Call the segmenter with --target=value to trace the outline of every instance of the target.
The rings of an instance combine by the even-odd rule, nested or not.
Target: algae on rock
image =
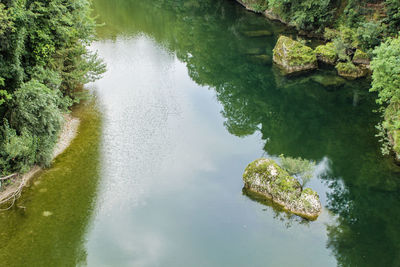
[[[336,68],[340,76],[351,79],[354,79],[366,76],[366,75],[368,71],[365,69],[359,66],[354,65],[352,62],[341,62],[336,65]]]
[[[336,61],[338,57],[335,47],[333,42],[330,42],[324,45],[320,45],[316,47],[315,52],[317,56],[318,60],[319,60],[324,63],[332,65],[335,65]]]
[[[365,53],[359,49],[357,49],[353,57],[352,63],[353,62],[355,64],[369,65],[370,64],[370,60],[368,54]]]
[[[288,37],[284,36],[280,36],[273,50],[273,61],[277,64],[284,70],[286,74],[291,74],[305,71],[312,70],[317,68],[317,58],[315,52],[309,47],[303,44]]]
[[[243,175],[243,179],[245,184],[245,188],[263,196],[282,206],[286,210],[292,213],[307,219],[314,220],[318,217],[322,209],[318,194],[309,188],[302,190],[301,186],[298,180],[291,176],[276,163],[272,159],[261,158],[254,161],[247,166]]]

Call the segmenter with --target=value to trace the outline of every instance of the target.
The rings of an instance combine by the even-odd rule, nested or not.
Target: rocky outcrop
[[[366,75],[368,72],[368,70],[360,66],[357,66],[355,65],[351,62],[341,62],[336,65],[336,67],[337,71],[340,76],[350,79],[355,79],[366,76]]]
[[[281,22],[281,23],[289,25],[289,23],[282,18],[272,10],[270,9],[268,9],[263,12],[263,13],[267,18],[271,20],[275,20]],[[291,25],[289,26],[293,26],[295,25]]]
[[[364,65],[369,66],[370,62],[369,56],[365,53],[359,49],[357,49],[353,57],[353,58],[352,62],[357,65]]]
[[[334,88],[338,88],[344,85],[346,80],[340,77],[335,74],[324,75],[322,74],[317,74],[312,76],[311,75],[311,80],[314,82],[319,84],[327,88],[333,87]]]
[[[276,163],[270,159],[262,158],[256,160],[248,165],[245,170],[243,177],[246,189],[259,194],[283,207],[285,210],[310,220],[314,220],[318,217],[322,210],[322,208],[318,194],[309,188],[302,190],[301,186],[297,179],[291,176]]]
[[[318,60],[326,64],[335,65],[335,64],[337,60],[337,54],[333,43],[331,42],[328,43],[324,45],[320,45],[316,47],[315,52]]]
[[[288,37],[284,36],[280,36],[273,50],[273,61],[282,69],[283,69],[285,74],[290,74],[302,72],[316,69],[318,67],[316,55],[313,50],[309,47],[303,44]]]

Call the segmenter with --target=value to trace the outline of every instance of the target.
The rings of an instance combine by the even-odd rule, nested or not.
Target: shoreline
[[[43,169],[35,164],[28,172],[24,174],[16,174],[11,185],[6,186],[5,190],[0,193],[0,205],[3,205],[11,201],[12,202],[9,206],[4,209],[0,209],[1,210],[5,210],[11,208],[14,204],[16,200],[21,194],[24,188],[28,183],[36,174]],[[58,140],[54,148],[52,157],[52,161],[55,159],[67,149],[75,138],[78,133],[80,123],[80,119],[69,114],[64,114],[64,123],[59,135]]]

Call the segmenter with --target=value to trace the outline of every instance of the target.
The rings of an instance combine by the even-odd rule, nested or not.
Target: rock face
[[[336,68],[340,76],[350,79],[354,79],[366,76],[366,75],[368,72],[368,70],[360,66],[357,66],[355,65],[351,62],[341,62],[336,65]]]
[[[277,64],[284,70],[285,74],[291,74],[315,69],[318,67],[316,54],[314,52],[311,48],[306,46],[299,42],[285,36],[280,36],[273,50],[273,61]]]
[[[318,60],[324,63],[332,65],[336,65],[335,64],[337,60],[337,56],[334,45],[332,42],[331,42],[324,45],[320,45],[316,47],[315,51]]]
[[[259,194],[269,199],[283,207],[285,210],[310,220],[314,220],[318,217],[322,210],[318,194],[309,188],[302,190],[299,182],[295,178],[291,176],[271,159],[262,158],[256,160],[248,165],[245,170],[243,177],[246,189]]]

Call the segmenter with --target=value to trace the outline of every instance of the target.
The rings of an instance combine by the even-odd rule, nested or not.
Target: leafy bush
[[[400,67],[399,63],[400,53],[400,37],[395,38],[390,38],[379,46],[374,49],[374,54],[375,56],[371,62],[371,69],[373,70],[372,79],[372,87],[369,91],[378,92],[378,97],[377,102],[382,105],[389,105],[385,108],[384,115],[384,120],[382,124],[383,128],[379,126],[376,128],[380,129],[380,135],[381,137],[387,134],[391,137],[391,141],[393,148],[399,156],[400,152],[400,84]],[[383,152],[387,153],[388,149],[384,147],[386,142],[384,141]],[[384,140],[387,138],[383,138],[380,140]]]
[[[15,129],[10,128],[6,121],[0,129],[0,175],[2,176],[12,172],[25,172],[34,164],[36,160],[37,144],[34,137],[29,132],[25,130],[19,135],[17,133]]]
[[[392,34],[396,34],[400,29],[400,1],[396,0],[387,0],[385,1],[386,5],[386,13],[387,15],[384,21],[388,26],[388,32]]]
[[[333,1],[329,0],[306,0],[302,1],[296,0],[268,0],[268,7],[270,8],[280,16],[284,18],[285,20],[295,24],[298,29],[307,30],[317,30],[329,25],[332,21],[333,14],[334,10],[333,5]]]
[[[49,89],[44,85],[35,80],[29,82],[24,84],[14,93],[13,98],[10,119],[11,126],[19,132],[21,132],[25,129],[35,135],[53,135],[57,133],[61,126],[62,117],[60,107],[62,102],[58,93]]]
[[[396,102],[400,102],[400,66],[399,62],[400,54],[400,37],[395,38],[390,38],[379,46],[374,50],[374,57],[371,63],[371,69],[373,70],[372,81],[372,86],[371,91],[378,92],[378,102],[379,104]]]
[[[380,44],[384,30],[383,26],[381,23],[372,21],[368,21],[368,22],[363,23],[358,27],[357,32],[357,38],[360,42],[361,47],[366,50],[373,48],[378,45]]]

